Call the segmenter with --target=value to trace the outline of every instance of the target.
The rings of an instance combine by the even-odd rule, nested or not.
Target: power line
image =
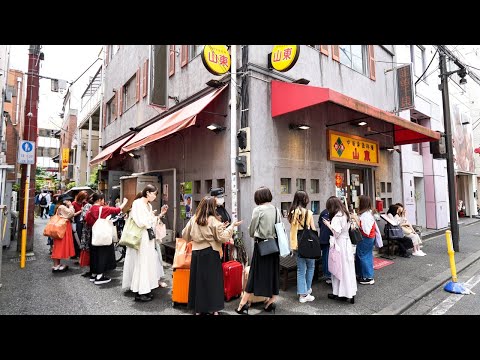
[[[427,71],[430,66],[432,63],[435,57],[438,52],[438,48],[437,47],[435,54],[433,55],[431,60],[424,72],[422,74],[417,80],[414,85],[416,86],[418,82],[422,80],[422,78]]]

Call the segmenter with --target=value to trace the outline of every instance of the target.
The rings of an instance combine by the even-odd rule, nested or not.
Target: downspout
[[[17,126],[19,121],[20,106],[21,84],[23,79],[21,78],[23,77],[17,77],[17,90],[16,109],[15,124],[12,123],[13,126]]]

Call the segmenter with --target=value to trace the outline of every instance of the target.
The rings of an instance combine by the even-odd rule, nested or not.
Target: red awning
[[[130,140],[127,144],[122,147],[121,153],[130,151],[165,137],[195,124],[197,115],[221,93],[227,86],[225,86],[207,94],[190,104],[164,117],[144,128]]]
[[[435,141],[440,139],[440,134],[437,132],[407,120],[381,109],[372,106],[328,88],[324,88],[277,81],[271,81],[271,116],[275,117],[308,107],[325,103],[332,103],[372,118],[380,120],[393,125],[392,131],[394,135],[394,145],[400,145],[424,142]]]
[[[107,160],[111,158],[112,157],[114,152],[119,149],[123,145],[135,135],[131,135],[127,137],[114,143],[101,151],[95,158],[90,161],[91,166]]]

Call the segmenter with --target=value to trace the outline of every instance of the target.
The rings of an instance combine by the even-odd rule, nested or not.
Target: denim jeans
[[[315,259],[309,259],[301,257],[297,254],[297,294],[301,294],[305,295],[311,287],[315,266]]]
[[[331,274],[328,270],[328,261],[329,249],[330,245],[328,244],[321,244],[322,256],[322,268],[323,276],[326,278],[331,278]]]
[[[374,278],[373,259],[373,254],[374,238],[368,238],[362,236],[362,241],[359,242],[356,247],[356,256],[355,266],[357,275],[363,278]]]

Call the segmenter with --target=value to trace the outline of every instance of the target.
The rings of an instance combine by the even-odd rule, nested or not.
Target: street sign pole
[[[27,164],[27,170],[25,186],[24,206],[23,223],[22,230],[21,245],[21,249],[20,268],[25,268],[26,256],[27,234],[28,215],[29,195],[29,186],[30,178],[31,164]]]
[[[18,152],[18,162],[21,164],[26,164],[27,166],[25,185],[24,199],[23,218],[23,222],[21,232],[20,262],[20,268],[24,268],[26,260],[27,236],[28,212],[29,199],[30,183],[31,165],[35,163],[35,142],[24,140],[20,142]]]

